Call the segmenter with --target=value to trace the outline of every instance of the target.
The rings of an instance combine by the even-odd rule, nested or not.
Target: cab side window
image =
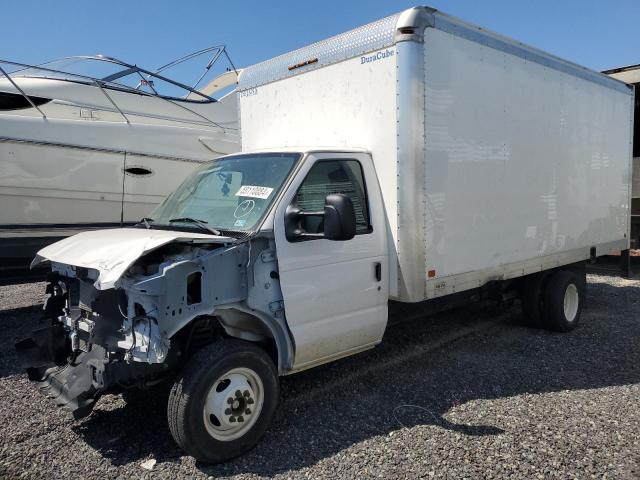
[[[366,189],[362,168],[359,162],[355,160],[319,160],[310,170],[295,196],[294,202],[302,212],[323,211],[325,198],[329,194],[339,193],[350,197],[354,207],[356,219],[356,235],[368,233],[372,231],[370,224]],[[309,233],[323,233],[323,221],[321,217],[305,217],[301,226]]]

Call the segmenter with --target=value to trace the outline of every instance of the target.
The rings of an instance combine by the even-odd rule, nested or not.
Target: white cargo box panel
[[[239,83],[243,150],[300,146],[368,149],[372,154],[384,200],[390,246],[390,296],[403,301],[418,301],[483,285],[491,280],[512,278],[543,269],[588,259],[594,248],[597,255],[628,247],[633,91],[623,83],[422,6],[395,15],[245,69]]]

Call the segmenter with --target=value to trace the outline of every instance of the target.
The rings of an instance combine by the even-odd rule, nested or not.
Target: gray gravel
[[[283,379],[279,413],[261,444],[249,454],[225,465],[207,467],[184,455],[173,443],[165,423],[165,390],[123,397],[111,395],[101,399],[91,417],[75,422],[39,394],[18,369],[12,344],[37,325],[43,284],[0,287],[0,399],[0,477],[95,478],[205,478],[209,477],[350,478],[358,476],[384,478],[586,478],[591,477],[640,478],[640,281],[589,276],[589,304],[583,312],[582,325],[571,334],[554,334],[517,325],[518,308],[463,310],[391,328],[381,346],[366,353]],[[157,461],[150,472],[140,465],[152,459]]]

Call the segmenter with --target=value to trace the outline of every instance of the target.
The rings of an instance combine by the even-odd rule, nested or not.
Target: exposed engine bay
[[[100,269],[76,266],[51,260],[52,271],[48,279],[43,328],[33,332],[32,336],[17,343],[16,348],[31,380],[77,418],[88,415],[99,396],[106,392],[132,388],[144,388],[172,378],[181,364],[195,351],[221,337],[233,337],[261,343],[270,351],[279,370],[286,371],[293,363],[293,349],[286,325],[274,244],[270,238],[253,238],[249,241],[209,242],[172,241],[146,252],[136,259],[108,289],[99,283]]]

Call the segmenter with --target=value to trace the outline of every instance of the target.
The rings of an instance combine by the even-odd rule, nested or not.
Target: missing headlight
[[[187,278],[187,305],[201,303],[202,299],[202,272],[192,272]]]

